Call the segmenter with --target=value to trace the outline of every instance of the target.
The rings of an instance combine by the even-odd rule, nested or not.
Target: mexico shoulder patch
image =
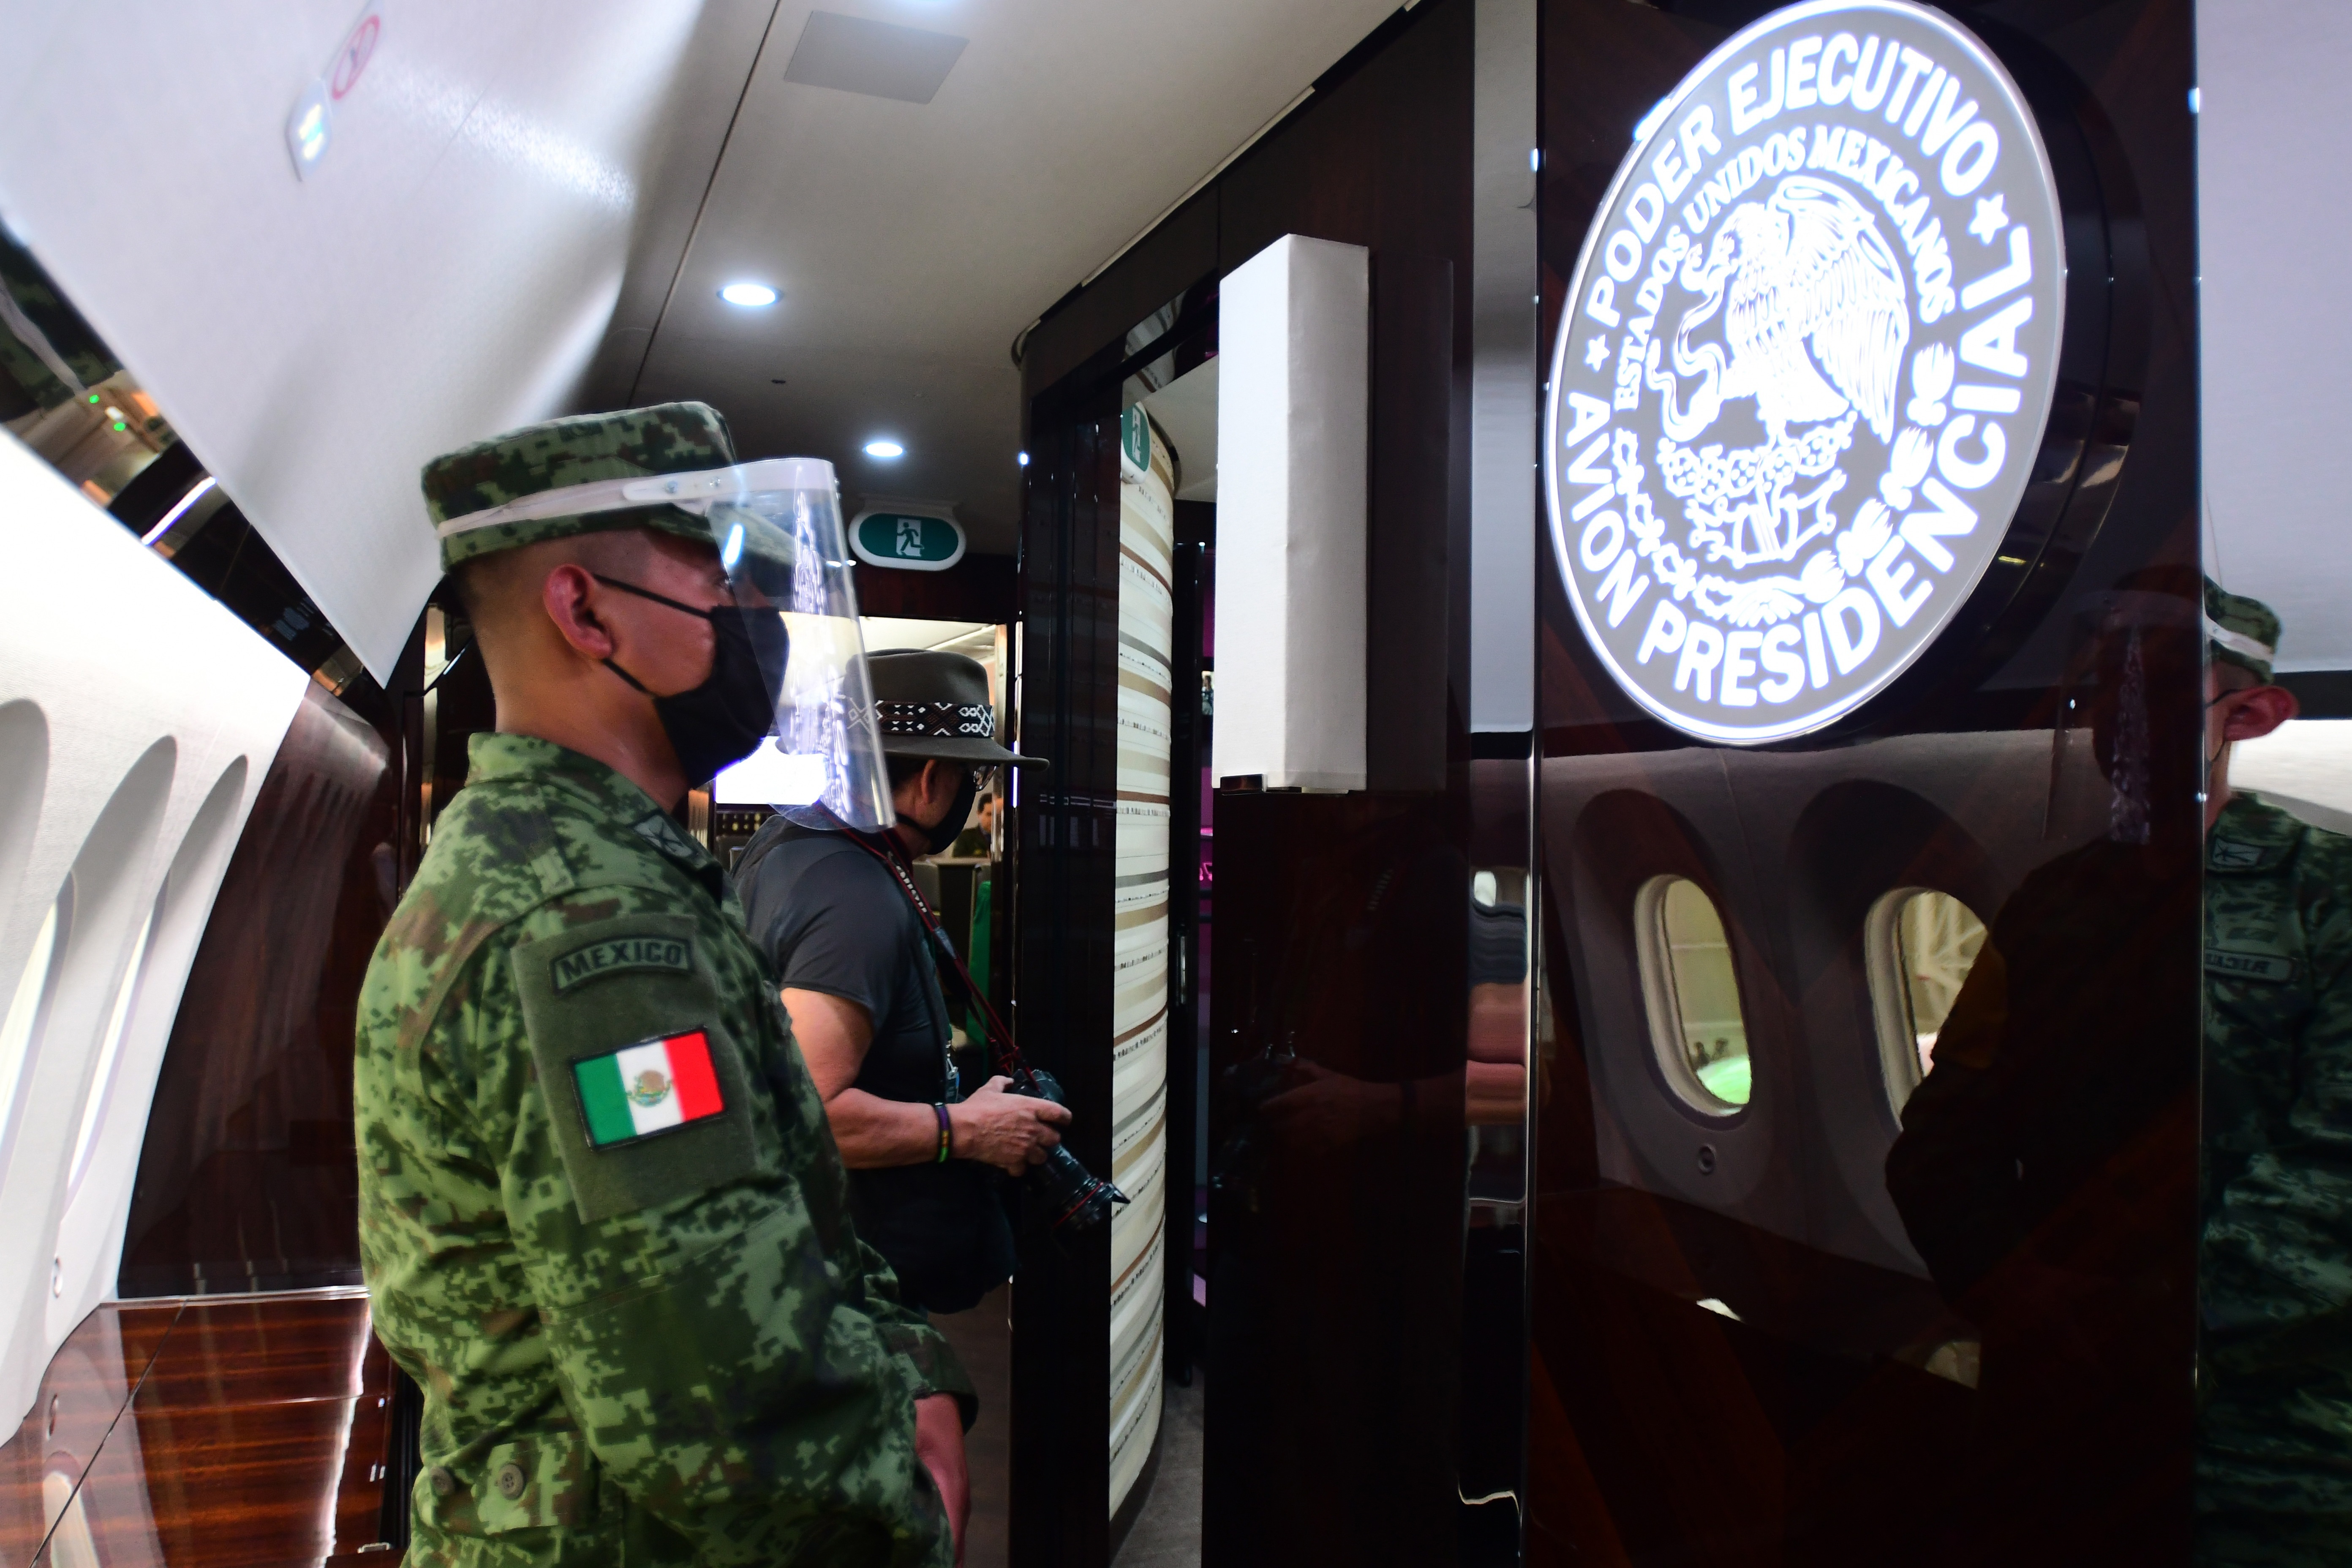
[[[2222,977],[2269,982],[2285,982],[2294,978],[2295,966],[2292,959],[2283,954],[2254,952],[2210,948],[2205,952],[2204,968],[2208,973]]]
[[[647,1040],[603,1055],[575,1060],[572,1065],[590,1146],[599,1151],[719,1116],[726,1109],[706,1033],[696,1031]]]
[[[690,938],[662,936],[627,936],[593,941],[565,952],[552,961],[550,971],[554,994],[562,997],[582,984],[612,973],[654,971],[682,973],[692,972],[692,946]]]

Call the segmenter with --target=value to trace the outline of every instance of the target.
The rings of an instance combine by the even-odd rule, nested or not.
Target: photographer
[[[745,849],[737,878],[752,940],[770,955],[793,1028],[848,1171],[856,1228],[895,1268],[908,1300],[937,1313],[967,1310],[1013,1272],[1013,1232],[987,1167],[1017,1175],[1045,1160],[1070,1112],[1047,1100],[1007,1093],[1008,1079],[994,1077],[965,1099],[957,1094],[948,1010],[913,889],[911,857],[942,851],[961,833],[987,770],[1038,763],[996,744],[987,673],[974,659],[940,651],[878,652],[868,662],[898,821],[886,834],[856,835],[806,808],[771,819]]]

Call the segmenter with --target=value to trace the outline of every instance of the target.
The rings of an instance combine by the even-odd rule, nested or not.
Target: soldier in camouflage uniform
[[[2296,1565],[2352,1563],[2352,838],[2309,826],[2228,784],[2229,744],[2269,733],[2295,714],[2295,699],[2271,680],[2279,620],[2266,605],[2207,584],[2209,785],[2205,909],[2206,1053],[2204,1081],[2198,1504],[2201,1563]]]
[[[474,737],[468,786],[452,800],[370,966],[362,1000],[356,1080],[362,1253],[380,1339],[425,1391],[410,1563],[947,1564],[956,1553],[940,1488],[960,1491],[971,1389],[940,1337],[898,1300],[893,1275],[850,1226],[845,1175],[824,1112],[720,868],[668,815],[688,784],[652,692],[693,688],[724,656],[707,610],[729,603],[706,521],[658,505],[444,532],[444,568],[457,568],[498,700],[500,732]],[[716,411],[688,404],[535,426],[436,460],[423,479],[436,524],[526,496],[591,481],[721,468],[735,460]]]

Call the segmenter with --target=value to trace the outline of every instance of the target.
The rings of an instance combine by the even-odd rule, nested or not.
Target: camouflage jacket
[[[2311,826],[2242,793],[2226,805],[2207,842],[2205,910],[2206,1048],[2203,1130],[2200,1490],[2201,1506],[2278,1513],[2352,1513],[2352,838]]]
[[[476,736],[467,787],[452,800],[369,968],[361,1002],[356,1074],[362,1256],[379,1336],[426,1394],[409,1562],[476,1565],[598,1563],[944,1564],[952,1555],[944,1511],[914,1448],[914,1399],[971,1388],[941,1338],[897,1298],[894,1276],[849,1225],[845,1170],[775,993],[719,866],[641,791],[604,765],[536,738]]]

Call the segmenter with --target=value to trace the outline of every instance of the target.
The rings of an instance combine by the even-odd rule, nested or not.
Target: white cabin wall
[[[11,437],[0,436],[0,536],[9,541],[11,571],[0,576],[0,742],[14,742],[0,773],[0,1009],[7,1005],[44,920],[70,874],[82,878],[56,970],[58,985],[24,1061],[15,1115],[0,1121],[0,1418],[11,1424],[26,1413],[45,1368],[70,1329],[112,1290],[152,1089],[190,963],[237,836],[309,681],[304,673]],[[93,1081],[140,929],[157,910],[118,1049],[102,1085]],[[69,1194],[70,1166],[90,1093],[102,1096],[80,1182]],[[37,731],[46,730],[46,760],[27,761]]]
[[[412,0],[383,5],[380,40],[356,84],[336,108],[330,144],[308,179],[298,177],[284,128],[305,88],[336,55],[362,6],[247,0],[125,11],[0,0],[0,213],[125,363],[380,680],[388,677],[438,572],[416,475],[436,453],[568,409],[604,346],[632,256],[666,276],[683,240],[646,242],[642,219],[681,226],[677,168],[698,191],[724,128],[709,100],[730,105],[743,84],[745,5],[713,0],[707,40],[704,0],[530,0],[495,5]],[[720,46],[733,58],[727,80],[686,80],[681,65],[709,62]],[[642,334],[659,310],[639,297],[626,313]],[[633,358],[625,341],[606,354],[600,381]]]
[[[2346,369],[2352,364],[2352,318],[2337,297],[2335,262],[2352,253],[2352,208],[2342,193],[2352,133],[2331,105],[2352,70],[2352,8],[2336,0],[2199,0],[2197,39],[2203,459],[2209,571],[2227,588],[2270,602],[2284,622],[2278,667],[2286,671],[2352,668],[2352,551],[2345,550],[2341,499],[2352,483],[2352,450],[2341,438]]]

